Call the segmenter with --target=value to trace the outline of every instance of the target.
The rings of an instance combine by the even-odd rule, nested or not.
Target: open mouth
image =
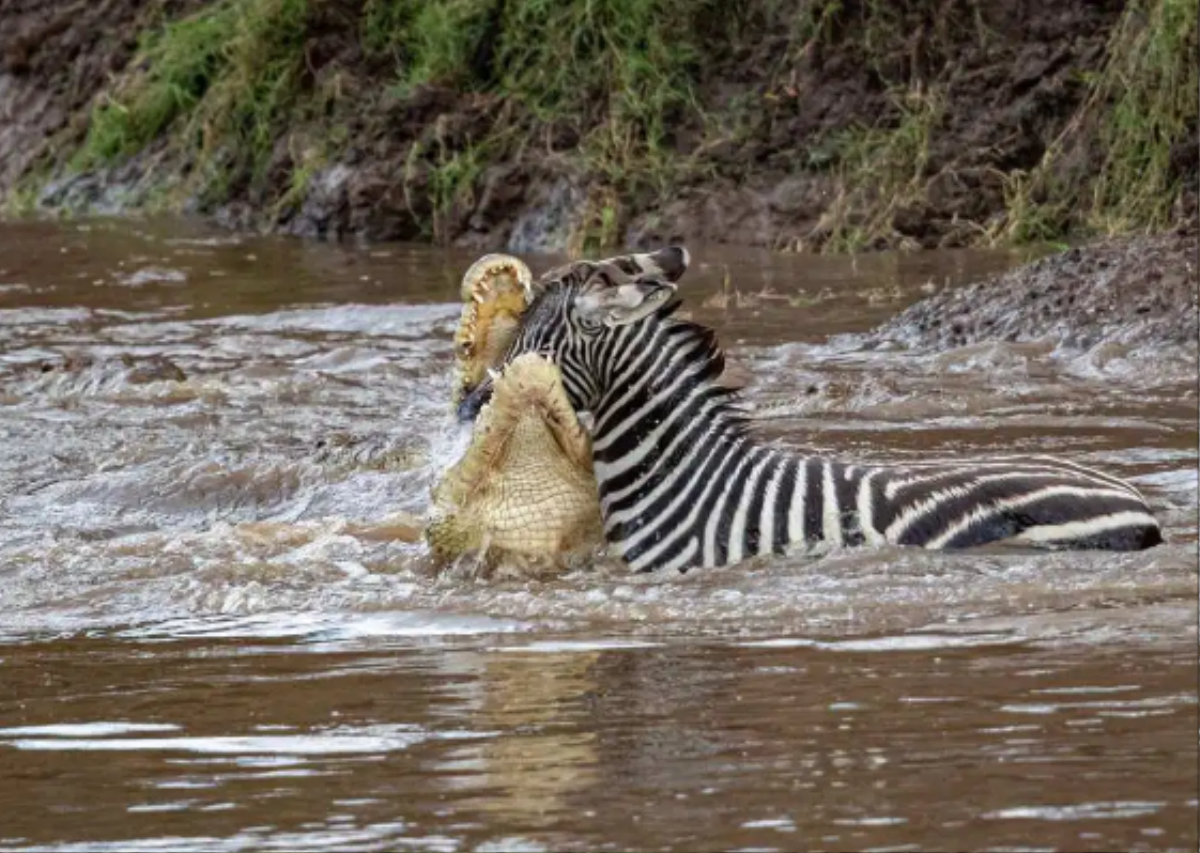
[[[455,354],[458,364],[459,381],[455,393],[455,403],[461,406],[487,379],[486,371],[503,353],[518,327],[520,318],[528,305],[531,276],[527,267],[518,259],[505,255],[488,255],[473,264],[463,278],[461,292],[464,307],[455,341]],[[470,419],[479,413],[476,407]]]

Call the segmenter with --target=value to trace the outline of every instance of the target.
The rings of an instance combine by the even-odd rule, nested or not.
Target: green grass
[[[1173,205],[1180,192],[1179,179],[1171,174],[1170,161],[1172,145],[1185,139],[1188,127],[1195,127],[1198,109],[1197,0],[1146,1],[1131,3],[1111,39],[1108,61],[1095,87],[1091,107],[1110,104],[1099,135],[1104,157],[1100,173],[1091,181],[1088,220],[1094,229],[1107,233],[1162,229],[1170,223]]]
[[[830,252],[851,252],[878,246],[904,247],[907,241],[891,226],[897,208],[920,200],[930,179],[927,173],[930,143],[945,110],[944,99],[938,91],[915,87],[911,90],[894,92],[892,98],[897,117],[887,123],[873,126],[856,126],[836,135],[822,148],[833,154],[838,196],[827,210],[819,227],[826,237],[820,249]]]
[[[194,175],[203,176],[205,187],[189,187],[220,198],[236,179],[260,180],[276,140],[284,128],[299,91],[304,68],[303,49],[309,0],[218,0],[201,11],[143,36],[134,66],[147,68],[124,78],[93,110],[85,141],[71,163],[75,169],[96,168],[136,153],[165,134],[194,161]]]
[[[1198,117],[1197,0],[1135,0],[1127,6],[1109,39],[1106,62],[1099,72],[1087,78],[1088,94],[1083,104],[1050,145],[1035,170],[1006,176],[1007,217],[1001,227],[988,233],[992,243],[1058,240],[1072,233],[1113,235],[1150,232],[1170,226],[1182,188],[1180,177],[1173,174],[1170,161],[1173,146],[1186,140]],[[1077,158],[1069,164],[1068,152],[1098,151],[1098,158]],[[1091,166],[1099,158],[1099,170]]]
[[[591,189],[586,198],[582,212],[574,224],[572,231],[568,236],[567,251],[571,256],[590,256],[617,245],[620,237],[621,207],[617,192],[612,187],[600,186]]]
[[[213,0],[195,13],[143,33],[136,58],[92,108],[88,132],[68,165],[74,170],[96,170],[157,146],[146,183],[180,204],[185,196],[214,204],[233,196],[248,197],[275,220],[302,204],[315,176],[350,144],[344,103],[343,83],[360,98],[389,87],[401,100],[427,84],[447,87],[484,111],[470,133],[411,127],[405,183],[410,208],[434,241],[452,239],[458,218],[475,206],[488,166],[532,153],[559,154],[581,171],[587,199],[571,244],[595,252],[618,241],[629,213],[654,209],[680,187],[730,167],[738,180],[753,177],[756,164],[705,159],[705,146],[762,141],[765,115],[795,81],[794,66],[817,50],[834,50],[871,69],[892,94],[893,109],[815,140],[795,140],[796,169],[829,174],[835,190],[818,230],[823,252],[912,244],[892,226],[899,209],[921,205],[932,179],[931,154],[953,105],[944,77],[929,83],[920,75],[945,64],[965,37],[983,44],[992,40],[975,1],[949,8],[928,0],[893,3],[882,0],[748,0],[363,0],[358,19],[341,23],[358,42],[372,78],[352,63],[325,65],[317,80],[308,53],[314,41],[330,35],[330,11],[354,9],[324,0]],[[1181,189],[1170,164],[1171,147],[1196,125],[1196,0],[1131,0],[1111,34],[1105,64],[1088,78],[1082,105],[1033,170],[1001,173],[1006,210],[1002,221],[977,225],[979,243],[1046,241],[1081,232],[1125,233],[1166,227]],[[767,31],[786,37],[789,47],[766,72],[770,91],[751,90],[704,110],[697,95],[706,67],[738,45],[755,45]],[[932,20],[919,71],[906,34],[916,20]],[[565,151],[551,151],[554,138],[570,138]],[[894,72],[912,66],[908,80]],[[22,188],[22,205],[35,196]]]
[[[499,91],[519,99],[545,119],[585,122],[606,116],[632,126],[645,137],[662,137],[664,120],[689,101],[692,74],[700,57],[696,28],[700,16],[720,9],[718,0],[380,0],[366,0],[361,27],[362,44],[372,54],[393,56],[398,83],[407,87],[431,82],[483,91]]]
[[[295,137],[291,137],[289,153],[293,164],[287,187],[279,196],[270,207],[270,221],[279,221],[286,211],[299,208],[306,198],[313,179],[319,170],[328,164],[328,147],[324,145],[306,145]]]
[[[363,47],[372,54],[390,54],[396,62],[398,84],[402,91],[413,86],[433,82],[448,85],[479,87],[489,82],[479,75],[476,60],[485,41],[491,37],[502,5],[496,0],[366,0],[360,29]]]
[[[20,181],[7,195],[0,206],[0,213],[9,216],[19,218],[34,214],[38,208],[38,198],[41,184],[45,176],[40,173],[34,173],[29,180]]]
[[[440,144],[435,167],[432,171],[429,183],[433,214],[432,224],[432,237],[437,242],[449,242],[451,220],[462,211],[469,211],[474,207],[476,186],[487,162],[486,153],[482,148],[469,147],[460,152],[448,150]]]
[[[115,92],[106,95],[92,113],[88,135],[73,164],[80,169],[110,162],[141,150],[172,124],[179,116],[188,114],[200,101],[227,61],[223,50],[235,33],[236,19],[232,3],[223,2],[195,16],[166,26],[163,30],[143,35],[138,56],[150,67],[148,71],[132,78]]]
[[[593,181],[620,194],[665,192],[672,167],[667,128],[686,110],[694,110],[693,83],[701,53],[696,28],[701,16],[719,8],[717,0],[524,0],[502,4],[494,0],[369,0],[361,29],[364,44],[377,55],[390,55],[395,60],[397,90],[402,94],[421,84],[434,83],[483,93],[502,94],[519,105],[519,111],[544,124],[573,127],[581,141],[578,150]],[[463,193],[464,176],[479,173],[489,159],[512,153],[510,146],[471,140],[472,153],[438,161],[432,200],[435,210],[444,209],[451,196]],[[606,240],[616,239],[615,209],[609,205],[608,222],[594,232]],[[497,125],[496,134],[512,129]]]

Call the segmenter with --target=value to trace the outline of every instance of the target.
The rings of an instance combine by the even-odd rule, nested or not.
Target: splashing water
[[[860,334],[939,282],[957,283],[1016,262],[1011,256],[955,252],[843,260],[702,251],[685,287],[692,316],[717,328],[764,433],[805,450],[869,459],[1049,452],[1129,478],[1145,492],[1166,525],[1168,545],[1141,554],[1043,553],[997,549],[948,555],[889,548],[786,557],[682,576],[634,575],[605,558],[549,582],[433,574],[422,545],[394,535],[399,515],[424,516],[432,486],[470,440],[448,405],[458,278],[473,256],[411,247],[351,249],[102,223],[0,225],[0,656],[19,706],[0,713],[0,750],[15,761],[17,784],[0,786],[0,845],[8,849],[197,849],[301,848],[542,849],[653,846],[783,849],[926,845],[943,836],[977,848],[1041,843],[1061,849],[1195,847],[1195,673],[1197,399],[1194,362],[1176,353],[997,343],[941,353],[865,349]],[[737,270],[738,300],[718,299],[724,265]],[[67,798],[81,803],[78,821],[52,817]],[[800,284],[823,299],[785,298]]]

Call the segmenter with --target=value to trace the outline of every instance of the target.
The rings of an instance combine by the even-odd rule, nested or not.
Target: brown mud
[[[583,151],[607,118],[602,110],[568,120],[537,114],[502,88],[437,81],[398,88],[395,63],[366,48],[361,25],[369,5],[361,0],[309,0],[305,14],[300,95],[323,109],[297,109],[278,128],[264,168],[230,175],[219,192],[175,192],[199,165],[158,139],[121,162],[78,171],[69,164],[87,134],[91,112],[136,65],[137,36],[204,6],[187,0],[0,0],[0,198],[24,188],[34,209],[121,212],[162,208],[199,214],[236,228],[250,227],[311,237],[419,240],[520,251],[580,248],[592,241],[646,245],[672,241],[724,243],[792,249],[956,247],[1080,230],[1080,212],[1057,210],[1054,222],[1022,222],[1013,195],[1077,119],[1126,5],[1117,1],[842,3],[829,15],[824,4],[751,2],[710,8],[689,24],[698,41],[688,108],[665,111],[655,167],[627,163],[630,173],[608,176]],[[1195,120],[1172,145],[1170,171],[1182,185],[1173,213],[1182,220],[1196,216],[1197,136]],[[1105,153],[1092,134],[1059,151],[1045,179],[1064,183],[1098,168]],[[469,161],[475,168],[447,190],[446,164]],[[877,168],[883,201],[852,185]],[[25,182],[39,174],[36,192]]]
[[[1053,255],[963,288],[942,290],[910,307],[872,332],[867,341],[876,346],[894,342],[913,348],[941,350],[992,341],[1023,342],[1044,341],[1082,350],[1100,345],[1115,348],[1155,347],[1160,355],[1168,351],[1195,354],[1200,330],[1197,281],[1197,230],[1192,228],[1148,238],[1118,239]]]
[[[138,34],[156,22],[184,13],[198,4],[167,0],[0,0],[0,117],[0,194],[10,190],[41,158],[51,156],[64,138],[85,133],[89,107],[111,77],[124,69],[136,53]]]

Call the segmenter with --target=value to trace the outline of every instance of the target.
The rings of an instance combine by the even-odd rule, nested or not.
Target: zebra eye
[[[589,316],[580,316],[578,320],[580,328],[585,334],[593,335],[599,333],[602,328],[602,323],[593,317]]]

